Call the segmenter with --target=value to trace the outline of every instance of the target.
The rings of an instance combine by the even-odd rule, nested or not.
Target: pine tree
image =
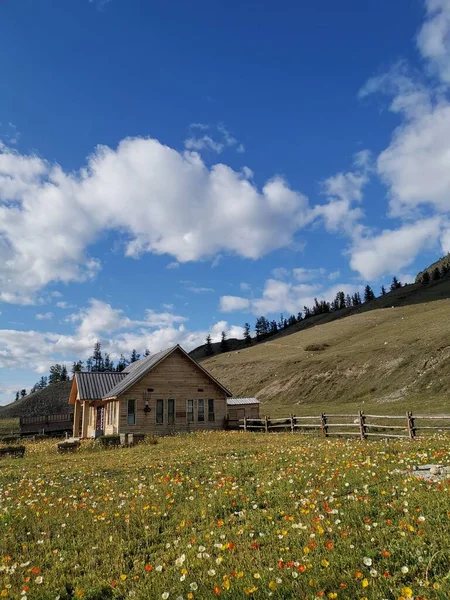
[[[94,345],[94,349],[92,357],[92,370],[96,372],[99,372],[104,371],[104,363],[101,348],[101,344],[98,340]]]
[[[24,398],[27,394],[26,389],[22,389],[20,393],[21,397]]]
[[[206,342],[204,352],[206,357],[207,356],[212,356],[214,353],[214,351],[210,334],[208,334],[206,338]]]
[[[128,363],[123,354],[121,354],[117,365],[116,370],[117,372],[121,372],[126,368]]]
[[[261,341],[263,339],[268,336],[269,330],[269,323],[267,319],[263,316],[260,316],[256,321],[255,329],[257,341]]]
[[[229,349],[228,344],[227,335],[225,331],[222,331],[221,336],[220,349],[222,353],[225,352],[227,352]]]
[[[272,335],[278,332],[278,325],[276,321],[274,320],[273,319],[270,323],[269,328],[269,333]]]
[[[144,357],[146,357],[150,355],[151,353],[149,349],[147,347],[144,353]]]
[[[421,283],[424,284],[429,284],[431,279],[428,271],[425,271],[422,276],[421,279]]]
[[[442,267],[441,271],[442,277],[446,277],[448,274],[450,270],[449,264],[448,262],[444,262],[442,266]]]
[[[400,281],[394,276],[390,287],[391,291],[395,291],[394,290],[402,287],[402,285]]]
[[[76,372],[82,372],[83,370],[83,361],[79,360],[80,361],[73,362],[72,369],[71,367],[71,372],[74,378]]]
[[[19,400],[20,396],[20,395],[19,391],[16,392],[15,401]]]
[[[369,302],[375,299],[375,295],[373,291],[369,285],[366,285],[364,292],[364,303]]]
[[[252,344],[252,340],[250,332],[250,324],[246,322],[244,325],[244,342],[246,346],[248,346]]]
[[[114,370],[114,365],[113,361],[111,361],[110,355],[109,353],[105,353],[104,362],[104,371],[109,372],[115,371]]]
[[[140,359],[140,354],[135,351],[137,350],[133,349],[130,358],[130,363],[133,363]]]
[[[39,388],[40,389],[44,389],[46,386],[47,388],[48,380],[46,376],[42,376],[40,379],[38,384]]]
[[[298,312],[297,318],[297,322],[299,322],[303,320],[303,317],[302,312]]]
[[[381,287],[381,295],[384,296],[386,294],[386,290],[383,284]]]
[[[284,325],[284,317],[282,312],[280,315],[280,318],[277,324],[277,329],[282,329]]]
[[[55,364],[50,367],[50,374],[48,379],[48,383],[51,385],[57,383],[61,381],[61,376],[62,366],[59,364]]]
[[[432,275],[432,281],[438,281],[440,278],[441,280],[441,273],[438,267],[437,267],[433,270]]]

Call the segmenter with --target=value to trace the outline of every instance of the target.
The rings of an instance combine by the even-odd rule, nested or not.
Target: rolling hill
[[[201,363],[238,396],[257,396],[262,402],[262,412],[271,416],[306,413],[315,414],[322,411],[363,409],[381,412],[398,413],[408,409],[437,412],[450,412],[450,282],[448,278],[429,285],[411,284],[362,306],[312,318],[298,324],[263,343],[208,358]]]
[[[0,419],[5,419],[23,416],[30,416],[70,412],[70,408],[68,404],[68,400],[72,383],[71,381],[66,381],[47,386],[46,388],[37,391],[0,408]]]

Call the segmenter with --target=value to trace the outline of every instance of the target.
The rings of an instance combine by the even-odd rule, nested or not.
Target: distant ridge
[[[65,381],[49,385],[44,388],[17,400],[7,405],[0,407],[0,419],[7,418],[16,418],[22,416],[35,416],[60,413],[70,412],[69,398],[72,381]]]

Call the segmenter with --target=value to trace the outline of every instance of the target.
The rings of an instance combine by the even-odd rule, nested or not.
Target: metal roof
[[[256,398],[228,398],[227,400],[227,404],[228,406],[239,405],[254,404],[258,404],[261,402]]]
[[[75,374],[79,396],[79,400],[93,400],[102,399],[107,394],[109,390],[117,385],[121,381],[127,377],[127,374],[122,372],[76,372]]]

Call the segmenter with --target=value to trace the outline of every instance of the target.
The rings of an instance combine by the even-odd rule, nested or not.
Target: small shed
[[[260,401],[256,398],[228,398],[227,403],[228,429],[239,429],[239,422],[245,418],[243,417],[259,419],[260,417]]]

